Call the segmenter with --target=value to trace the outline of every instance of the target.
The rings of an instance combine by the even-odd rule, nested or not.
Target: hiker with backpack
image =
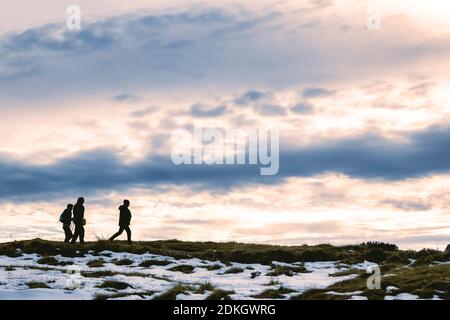
[[[129,207],[130,203],[129,200],[124,200],[122,205],[119,208],[120,213],[119,220],[119,231],[110,238],[111,243],[115,238],[116,238],[122,234],[125,229],[125,232],[126,230],[128,243],[131,244],[131,231],[130,227],[129,227],[132,215],[131,214],[131,210],[130,212]]]
[[[84,242],[84,233],[85,235],[84,225],[86,224],[86,220],[84,219],[84,215],[85,209],[83,205],[84,203],[84,199],[85,198],[82,197],[78,198],[77,202],[73,208],[73,221],[75,225],[75,229],[74,234],[72,240],[72,244],[73,242],[74,244],[79,236],[80,242],[82,245]]]
[[[71,240],[73,235],[71,230],[72,216],[72,212],[73,206],[72,204],[68,204],[66,209],[65,209],[61,215],[59,220],[63,225],[63,229],[65,234],[65,238],[64,242],[67,243]]]

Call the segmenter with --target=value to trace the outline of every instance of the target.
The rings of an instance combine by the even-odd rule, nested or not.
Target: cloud
[[[66,193],[83,194],[109,190],[120,190],[132,187],[153,188],[163,185],[188,185],[195,189],[229,190],[234,187],[250,184],[269,184],[278,183],[289,177],[312,176],[332,172],[340,173],[354,177],[372,179],[397,180],[450,172],[450,127],[431,127],[421,132],[415,132],[406,137],[408,142],[392,141],[382,137],[370,134],[349,139],[324,141],[318,144],[292,148],[282,147],[280,155],[280,170],[277,176],[259,176],[259,166],[241,165],[187,165],[175,166],[167,156],[149,156],[141,161],[125,165],[112,151],[101,150],[88,152],[47,165],[32,165],[14,162],[3,159],[0,163],[0,199],[10,199],[50,197]]]
[[[162,222],[166,225],[171,226],[169,225],[177,226],[181,225],[188,226],[196,226],[203,225],[203,226],[211,228],[215,227],[234,226],[232,225],[236,222],[234,220],[230,219],[196,219],[194,218],[190,219],[168,216],[170,217],[165,217]]]
[[[118,92],[170,89],[206,90],[210,88],[225,88],[233,92],[244,87],[268,90],[290,86],[330,81],[379,77],[379,69],[402,74],[413,64],[418,66],[417,73],[448,68],[447,64],[438,61],[448,61],[450,46],[446,39],[421,31],[415,32],[416,37],[402,37],[399,30],[415,30],[415,23],[402,19],[401,27],[378,33],[378,37],[368,37],[368,31],[360,27],[360,20],[343,18],[329,19],[321,14],[323,8],[333,5],[337,10],[342,9],[338,4],[327,1],[309,2],[313,9],[289,11],[238,9],[223,5],[217,8],[197,9],[187,6],[161,13],[139,13],[133,12],[84,23],[81,32],[66,31],[63,24],[49,24],[18,32],[9,33],[0,37],[0,93],[4,101],[24,100],[37,101],[55,98],[85,95],[93,92],[111,95]],[[238,105],[244,105],[264,98],[264,92],[255,90],[235,100]],[[318,86],[304,89],[304,96],[310,98],[328,95],[333,93]],[[352,26],[345,32],[339,28],[344,22]],[[315,28],[303,28],[301,25],[313,23]],[[352,43],[350,50],[347,43]]]
[[[249,103],[259,101],[270,97],[271,95],[270,94],[255,90],[251,90],[249,91],[248,91],[238,98],[234,100],[236,104],[242,106],[249,104]]]
[[[261,104],[255,104],[253,108],[256,113],[263,116],[282,116],[286,115],[286,113],[285,109],[281,106],[274,104],[268,103],[265,103]]]
[[[244,165],[210,166],[199,165],[185,166],[175,166],[169,158],[160,156],[150,156],[142,161],[127,165],[121,162],[117,155],[111,151],[105,150],[95,150],[97,151],[86,152],[70,158],[66,158],[50,165],[35,165],[18,164],[12,161],[4,160],[0,162],[0,199],[44,199],[49,200],[54,196],[72,194],[91,194],[98,191],[115,190],[122,190],[132,187],[155,188],[159,185],[170,184],[186,184],[202,188],[207,185],[217,189],[227,189],[240,181],[236,179],[236,172],[243,176],[247,176],[248,181],[259,180],[259,168]]]
[[[57,24],[46,25],[26,30],[20,33],[12,33],[6,36],[2,42],[2,49],[7,52],[15,51],[19,53],[30,52],[65,52],[82,51],[87,53],[92,50],[103,49],[108,47],[114,44],[116,39],[114,33],[105,28],[100,28],[100,24],[95,24],[78,32],[73,32],[66,30],[61,34],[56,31],[60,30]]]
[[[292,107],[291,106],[291,111],[298,114],[310,114],[314,112],[314,108],[312,104],[304,102],[301,102]]]
[[[113,100],[117,102],[121,102],[134,103],[139,102],[143,99],[142,98],[141,96],[128,93],[122,93],[124,94],[119,94],[115,96],[112,97]]]
[[[268,237],[280,237],[280,230],[283,230],[283,234],[288,234],[292,233],[299,234],[315,234],[319,233],[330,234],[337,234],[348,230],[344,224],[340,221],[329,220],[327,221],[316,222],[288,223],[273,223],[269,225],[259,228],[245,227],[236,229],[236,234],[243,235],[249,235],[247,234],[255,235],[259,234]]]
[[[404,94],[406,97],[411,98],[416,98],[425,97],[429,96],[431,91],[433,90],[436,85],[436,83],[431,81],[426,81],[428,82],[422,82],[418,84],[416,84],[409,88],[408,89]]]
[[[397,142],[372,134],[368,134],[350,139],[330,141],[285,152],[280,159],[280,172],[287,174],[313,175],[328,172],[337,172],[352,176],[364,178],[403,179],[437,173],[449,172],[450,166],[450,155],[447,151],[450,147],[450,128],[433,126],[423,131],[415,132],[406,137],[409,142]]]
[[[419,199],[386,199],[381,202],[381,204],[386,204],[398,209],[400,209],[406,211],[426,211],[431,209],[432,207],[431,203],[429,203]]]
[[[223,115],[227,112],[227,107],[224,105],[220,105],[216,107],[211,107],[203,104],[197,103],[193,105],[192,105],[190,110],[190,114],[196,117],[217,117]]]
[[[301,95],[304,98],[312,98],[327,97],[332,95],[336,92],[335,91],[324,88],[316,87],[310,87],[302,90]]]
[[[136,110],[132,112],[131,111],[131,116],[135,118],[141,118],[153,113],[154,113],[158,110],[156,109],[158,108],[152,106],[142,109]]]
[[[246,64],[252,53],[243,54],[240,38],[247,37],[249,33],[258,33],[257,29],[276,17],[271,13],[265,16],[239,14],[223,9],[211,9],[197,10],[185,7],[185,11],[159,14],[139,14],[131,13],[85,24],[80,32],[69,31],[59,24],[51,24],[29,29],[18,33],[10,33],[0,38],[0,92],[7,94],[12,99],[22,98],[17,90],[31,92],[42,98],[48,97],[49,92],[64,94],[81,94],[94,91],[109,91],[143,89],[163,87],[197,86],[199,82],[210,83],[212,77],[218,80],[217,76],[229,78],[239,66]],[[224,46],[231,50],[232,62],[224,63],[224,57],[230,55],[222,51]],[[119,101],[128,100],[127,94],[116,96]],[[12,79],[16,82],[7,89],[2,85],[10,83]]]

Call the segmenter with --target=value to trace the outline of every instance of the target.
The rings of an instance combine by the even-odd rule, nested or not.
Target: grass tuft
[[[37,262],[39,264],[43,264],[53,266],[62,266],[73,265],[73,262],[67,261],[59,261],[55,258],[51,256],[41,257]]]
[[[230,294],[234,294],[236,292],[232,291],[230,291],[219,289],[217,289],[213,291],[205,300],[231,300]]]
[[[296,267],[288,266],[272,265],[272,271],[268,272],[265,276],[276,276],[285,275],[291,277],[298,273],[307,273],[311,272],[309,271],[303,266],[294,266]]]
[[[213,292],[215,289],[215,287],[210,283],[204,283],[206,284],[201,284],[194,292],[198,294],[203,294],[207,291],[209,291]]]
[[[120,266],[125,266],[130,265],[134,263],[135,262],[129,259],[125,258],[126,259],[122,259],[114,262],[115,265]]]
[[[223,274],[235,274],[244,272],[245,271],[241,268],[237,267],[232,267],[228,269],[223,272]]]
[[[171,271],[175,271],[184,273],[189,274],[194,272],[195,267],[194,267],[190,265],[178,265],[173,267],[167,270]]]
[[[144,261],[138,265],[141,267],[148,267],[146,268],[153,266],[165,266],[170,264],[173,262],[166,260],[161,260],[152,259]]]
[[[87,266],[91,267],[89,268],[94,268],[103,267],[105,262],[103,259],[95,259],[97,260],[92,260],[87,263]]]
[[[132,286],[124,282],[115,281],[107,280],[108,281],[104,281],[99,287],[99,288],[110,289],[123,290],[132,287]]]
[[[45,289],[50,288],[46,283],[40,282],[29,282],[25,284],[31,289]]]
[[[214,265],[209,265],[205,267],[203,268],[205,268],[209,271],[219,270],[223,267],[221,265],[217,264],[212,264]]]
[[[277,289],[268,289],[264,291],[259,294],[251,296],[254,298],[263,299],[281,299],[285,297],[286,296],[283,295],[288,294],[296,291],[287,288],[281,287]]]
[[[44,264],[54,266],[58,265],[58,260],[55,258],[51,256],[46,256],[48,257],[43,257],[38,260],[37,261],[38,264]]]
[[[154,300],[176,300],[176,296],[180,294],[189,294],[188,291],[192,291],[194,290],[191,286],[182,284],[178,284],[173,287],[167,291],[155,297]]]
[[[118,274],[117,272],[107,271],[102,271],[88,272],[82,271],[81,274],[83,277],[92,278],[100,278],[117,275]]]

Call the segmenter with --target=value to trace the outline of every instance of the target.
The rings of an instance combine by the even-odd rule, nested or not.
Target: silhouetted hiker
[[[115,238],[116,238],[122,234],[124,230],[126,231],[127,235],[128,243],[131,243],[131,231],[129,225],[130,225],[131,217],[131,212],[129,209],[130,202],[128,200],[124,200],[122,205],[119,208],[120,213],[119,222],[119,231],[110,238],[111,243]]]
[[[75,225],[75,229],[74,234],[72,240],[72,242],[76,242],[76,241],[79,236],[80,240],[80,243],[84,243],[84,236],[85,232],[84,227],[85,222],[84,215],[85,209],[83,205],[84,203],[84,197],[79,197],[73,209],[73,220]]]
[[[65,238],[64,242],[69,242],[72,238],[73,235],[70,226],[71,228],[72,218],[72,212],[73,206],[72,204],[68,204],[66,209],[63,212],[60,217],[60,221],[63,225],[63,229],[65,233]]]

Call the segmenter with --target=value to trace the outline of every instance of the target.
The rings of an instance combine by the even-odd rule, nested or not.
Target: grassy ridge
[[[356,275],[352,279],[338,282],[324,289],[312,289],[302,293],[291,295],[293,299],[321,300],[326,299],[348,299],[355,294],[371,299],[383,299],[387,295],[396,295],[402,293],[412,294],[425,299],[436,297],[443,299],[450,299],[450,264],[438,263],[450,261],[450,251],[444,252],[426,249],[420,251],[400,250],[395,245],[378,242],[365,243],[351,246],[332,246],[327,244],[312,246],[281,246],[237,243],[191,242],[184,242],[176,240],[137,242],[130,245],[125,242],[94,241],[83,245],[33,239],[25,241],[18,241],[0,244],[0,255],[16,257],[26,253],[35,253],[41,255],[38,261],[39,268],[47,268],[68,264],[57,260],[54,256],[80,257],[87,253],[98,255],[101,251],[125,252],[139,254],[150,253],[169,256],[175,259],[196,257],[203,260],[220,261],[230,266],[222,274],[242,273],[243,269],[231,266],[230,262],[271,264],[272,269],[267,275],[273,276],[276,281],[267,285],[278,285],[276,278],[281,275],[291,276],[310,272],[301,264],[290,266],[272,264],[273,261],[292,262],[337,261],[337,265],[345,268],[329,276],[335,277],[347,275]],[[199,291],[212,291],[208,299],[229,299],[230,292],[214,288],[209,283],[207,288],[194,288],[180,284],[154,298],[157,299],[173,299],[180,293],[190,294]],[[382,273],[381,289],[368,290],[366,283],[370,274],[361,269],[349,268],[349,265],[369,261],[378,263]],[[253,297],[259,298],[282,298],[293,291],[281,285],[277,288],[269,288]],[[149,267],[155,265],[168,265],[172,259],[166,260],[148,260],[141,262],[140,267]],[[102,277],[115,275],[110,271],[89,272],[85,271],[81,274],[86,277]],[[181,264],[168,270],[190,273],[194,271],[193,266]],[[125,283],[106,281],[101,286],[105,288],[124,288],[129,286]],[[103,266],[104,262],[102,256],[88,262],[88,267],[93,268]],[[117,265],[130,265],[133,261],[125,259],[112,262]],[[28,283],[28,288],[45,288],[43,283]],[[212,264],[208,270],[217,270],[223,268],[218,264]],[[142,292],[142,296],[148,296],[154,293]],[[123,297],[124,293],[116,293],[115,297]],[[144,276],[139,273],[132,276]],[[396,287],[394,291],[388,289]]]
[[[248,244],[232,242],[221,243],[213,242],[191,242],[175,240],[135,242],[131,245],[118,241],[113,243],[103,240],[92,242],[87,242],[83,245],[77,244],[66,244],[61,242],[32,239],[34,240],[18,241],[0,244],[0,255],[5,255],[13,257],[25,253],[35,253],[45,256],[53,256],[58,254],[69,257],[83,256],[87,252],[98,253],[105,250],[116,252],[126,252],[140,254],[148,252],[155,254],[170,256],[177,259],[194,257],[206,260],[228,262],[254,263],[269,264],[273,261],[288,262],[331,261],[340,261],[347,264],[358,263],[368,261],[379,263],[404,264],[408,263],[410,258],[416,260],[416,265],[424,265],[434,261],[450,261],[450,251],[444,252],[434,250],[408,251],[399,250],[396,245],[379,242],[372,242],[348,246],[334,246],[326,244],[311,246],[304,245],[300,246],[282,246],[258,244]]]

